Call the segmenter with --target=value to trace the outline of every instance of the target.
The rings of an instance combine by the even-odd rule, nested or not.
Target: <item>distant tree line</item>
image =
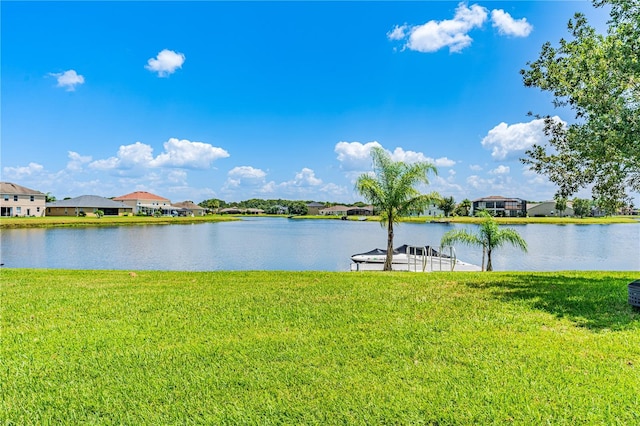
[[[261,209],[267,214],[283,214],[304,215],[308,213],[308,209],[307,205],[314,202],[313,200],[297,200],[275,199],[261,199],[255,198],[237,202],[227,202],[223,200],[214,198],[200,202],[199,206],[215,211],[227,208],[250,209]],[[326,207],[330,207],[338,204],[342,205],[345,203],[329,202],[319,202]],[[346,205],[350,206],[363,207],[367,205],[363,202],[358,202]]]

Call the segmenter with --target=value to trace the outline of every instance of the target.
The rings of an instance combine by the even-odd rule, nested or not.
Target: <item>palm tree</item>
[[[527,245],[524,239],[514,230],[510,228],[501,229],[495,219],[485,212],[479,213],[486,219],[480,224],[478,232],[474,234],[462,229],[451,230],[444,234],[441,240],[441,246],[447,246],[457,242],[468,245],[477,246],[481,246],[483,250],[482,261],[482,270],[485,270],[484,266],[485,252],[487,257],[487,266],[486,271],[492,271],[492,251],[508,243],[527,252]]]
[[[457,206],[456,211],[459,216],[469,216],[470,214],[471,209],[472,205],[471,201],[466,198]]]
[[[437,193],[422,194],[414,187],[419,183],[429,184],[427,173],[431,171],[437,174],[435,166],[427,162],[421,162],[409,164],[399,161],[393,161],[388,153],[382,147],[374,147],[371,152],[373,163],[373,175],[368,173],[360,176],[355,183],[356,190],[380,212],[382,226],[387,226],[387,252],[383,270],[387,271],[391,270],[393,253],[393,225],[398,222],[399,218],[416,209],[423,209],[427,204],[440,198]]]
[[[450,197],[445,197],[438,203],[438,207],[444,212],[445,216],[445,217],[449,217],[450,213],[454,211],[455,207],[455,201],[453,196],[448,196]]]

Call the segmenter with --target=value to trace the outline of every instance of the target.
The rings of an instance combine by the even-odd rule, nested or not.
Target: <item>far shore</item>
[[[608,216],[606,217],[586,217],[584,218],[574,217],[499,217],[495,218],[499,224],[507,224],[511,225],[524,224],[603,224],[633,223],[640,224],[640,217],[636,216]],[[477,224],[482,222],[484,218],[478,217],[468,217],[464,216],[446,217],[416,216],[418,217],[402,217],[399,222],[416,223],[457,224]],[[365,220],[366,221],[380,221],[380,216],[347,216],[346,220],[355,221]],[[342,219],[338,216],[306,215],[308,216],[295,216],[291,219]]]
[[[82,217],[70,216],[23,217],[4,217],[0,218],[0,229],[25,228],[75,227],[123,226],[152,225],[193,224],[207,222],[214,222],[238,220],[238,218],[225,215],[206,215],[208,216],[178,217],[165,216],[161,217],[141,216],[104,216],[100,218],[93,216]]]
[[[187,217],[110,216],[99,218],[90,216],[86,217],[65,216],[29,217],[0,217],[0,229],[27,228],[78,227],[115,226],[158,225],[191,224],[239,220],[246,217],[275,217],[288,218],[292,220],[342,220],[341,216],[304,215],[298,216],[276,215],[214,215]],[[634,216],[609,216],[607,217],[544,217],[496,218],[498,223],[506,225],[547,224],[562,225],[569,224],[616,224],[631,223],[640,224],[640,217]],[[419,216],[400,218],[401,222],[411,223],[440,224],[476,224],[481,222],[483,218],[473,217],[441,217]],[[380,221],[380,216],[347,216],[346,221]]]

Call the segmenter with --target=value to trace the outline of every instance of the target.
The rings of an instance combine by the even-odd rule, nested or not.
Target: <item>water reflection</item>
[[[377,223],[327,220],[292,220],[281,218],[248,218],[243,221],[186,225],[41,229],[14,229],[2,231],[0,242],[2,261],[8,267],[136,270],[317,270],[340,271],[349,269],[350,255],[386,245],[386,230]],[[640,270],[640,224],[615,224],[611,225],[526,225],[513,226],[529,244],[529,254],[504,246],[493,253],[494,270]],[[420,224],[399,224],[395,229],[395,244],[437,245],[445,232],[456,227],[474,229],[474,225]],[[481,252],[475,248],[456,246],[460,259],[477,264],[481,263]]]

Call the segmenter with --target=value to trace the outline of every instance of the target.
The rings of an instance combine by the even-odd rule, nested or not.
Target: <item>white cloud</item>
[[[410,27],[405,25],[400,27],[397,26],[390,32],[387,35],[390,40],[399,40],[408,37],[405,47],[420,52],[435,52],[445,47],[449,47],[450,52],[458,52],[469,46],[472,42],[472,38],[467,33],[473,29],[482,26],[486,20],[488,15],[487,9],[476,4],[469,7],[464,3],[460,3],[457,8],[453,19],[440,21],[433,20],[421,25]]]
[[[321,192],[326,194],[330,196],[339,197],[341,197],[349,194],[349,193],[348,189],[344,186],[338,185],[333,183],[329,183],[325,185],[324,184],[320,190]]]
[[[184,170],[175,169],[177,170],[170,170],[166,177],[169,182],[173,184],[179,184],[185,186],[187,185],[187,172]]]
[[[522,155],[526,149],[530,148],[534,144],[538,144],[543,143],[546,139],[544,132],[544,119],[536,119],[526,123],[518,123],[511,125],[502,122],[489,131],[487,135],[483,138],[481,143],[484,148],[492,150],[491,156],[496,160],[515,159]],[[562,121],[556,116],[554,120]]]
[[[300,172],[296,173],[296,174],[293,180],[286,183],[286,184],[298,187],[302,187],[317,186],[322,184],[322,180],[315,176],[315,172],[311,169],[307,168],[303,168]]]
[[[212,162],[218,159],[229,157],[227,150],[204,143],[172,138],[163,144],[164,152],[153,158],[153,148],[149,145],[139,142],[133,144],[120,146],[116,156],[105,159],[93,161],[88,165],[92,168],[100,170],[127,170],[139,168],[154,168],[171,167],[191,169],[204,169],[209,167]]]
[[[269,183],[264,184],[260,190],[261,193],[273,193],[276,191],[277,187],[277,186],[274,181],[267,182]]]
[[[57,81],[57,87],[61,87],[66,88],[67,91],[74,91],[77,85],[84,84],[85,81],[83,76],[78,74],[75,70],[68,70],[62,73],[49,73],[50,76],[56,77]]]
[[[15,167],[3,167],[3,178],[9,178],[17,180],[34,175],[38,174],[44,171],[44,166],[37,163],[31,162],[27,166]]]
[[[345,171],[355,171],[360,172],[366,170],[370,170],[372,165],[370,152],[373,147],[382,147],[378,142],[374,141],[363,144],[359,142],[338,142],[333,150],[338,154],[337,160],[341,163],[341,169]]]
[[[193,142],[186,140],[179,140],[176,138],[171,138],[163,144],[165,152],[158,155],[152,163],[153,166],[160,167],[176,167],[187,168],[204,169],[210,166],[210,163],[218,159],[229,157],[228,152],[224,149],[200,142]]]
[[[446,157],[442,157],[440,158],[432,160],[434,161],[429,161],[437,167],[446,168],[454,166],[457,163],[453,160],[451,160]]]
[[[397,147],[391,154],[391,159],[394,161],[400,161],[405,163],[409,163],[426,162],[430,160],[421,152],[407,151],[400,147]]]
[[[479,171],[483,170],[482,166],[478,165],[470,165],[469,168],[470,170],[475,171]]]
[[[520,185],[512,185],[513,179],[509,176],[503,174],[487,179],[475,175],[469,176],[466,180],[467,186],[479,191],[483,191],[488,195],[501,195],[521,192],[522,189]]]
[[[261,179],[265,178],[266,174],[263,170],[251,167],[252,166],[238,166],[231,169],[228,173],[229,177],[239,178],[254,179]]]
[[[357,172],[361,173],[370,170],[372,166],[371,155],[371,148],[376,147],[384,148],[376,141],[363,144],[359,142],[340,142],[336,144],[335,151],[338,155],[337,159],[341,164],[341,169],[347,172]],[[387,151],[393,161],[401,161],[410,164],[418,162],[427,162],[439,167],[451,167],[456,164],[455,161],[451,160],[446,157],[435,159],[426,156],[422,153],[408,150],[406,151],[400,147],[396,147],[393,152]]]
[[[89,167],[98,170],[110,170],[112,169],[127,170],[138,167],[144,168],[151,167],[151,163],[153,160],[153,148],[145,143],[137,142],[133,144],[120,146],[115,157],[94,161],[89,164]]]
[[[421,25],[411,26],[405,24],[401,26],[397,25],[387,33],[387,38],[393,41],[406,40],[403,48],[425,53],[434,52],[446,47],[453,53],[461,51],[471,45],[473,40],[469,34],[473,29],[482,27],[487,20],[489,13],[488,9],[477,4],[469,6],[461,1],[456,10],[453,19],[439,21],[433,20]],[[508,13],[503,10],[496,9],[491,11],[492,24],[498,31],[500,35],[520,37],[527,37],[534,27],[524,18],[516,20]]]
[[[292,180],[286,181],[276,185],[270,185],[271,192],[278,190],[289,196],[304,198],[312,198],[317,195],[317,191],[324,193],[329,193],[333,195],[342,195],[346,193],[345,189],[332,183],[324,185],[322,180],[315,176],[315,171],[309,168],[304,168],[299,172],[297,172]]]
[[[157,73],[159,77],[165,77],[175,72],[179,68],[181,68],[186,58],[184,54],[172,51],[173,50],[164,49],[158,53],[157,57],[149,59],[145,68],[153,72]]]
[[[260,169],[249,166],[236,166],[227,173],[228,178],[223,187],[224,190],[242,187],[253,187],[253,188],[265,185],[266,172]]]
[[[408,164],[411,164],[419,162],[427,162],[437,167],[451,167],[455,165],[455,161],[451,160],[446,157],[442,157],[438,159],[425,156],[422,152],[406,151],[401,147],[397,147],[391,154],[392,160],[397,161],[401,161]]]
[[[499,165],[498,167],[490,171],[489,170],[489,174],[496,175],[500,175],[509,174],[510,172],[510,167],[502,165]]]
[[[293,179],[278,183],[266,180],[267,173],[260,169],[249,166],[237,166],[228,172],[228,177],[221,191],[230,196],[235,197],[239,195],[243,198],[249,198],[257,194],[276,194],[280,197],[307,198],[317,195],[316,191],[343,195],[347,190],[332,184],[323,185],[323,181],[315,175],[315,172],[309,168],[304,168],[295,174]]]
[[[517,20],[513,19],[510,14],[500,9],[495,9],[491,11],[492,26],[498,29],[499,34],[503,35],[519,37],[526,37],[533,31],[533,26],[524,18]]]
[[[406,24],[401,26],[396,25],[393,30],[387,33],[387,37],[391,40],[400,40],[406,37],[406,31],[408,27]]]
[[[74,172],[78,172],[82,171],[82,166],[87,163],[91,162],[92,158],[91,156],[83,156],[73,151],[69,151],[68,156],[69,160],[66,167],[68,171]]]

